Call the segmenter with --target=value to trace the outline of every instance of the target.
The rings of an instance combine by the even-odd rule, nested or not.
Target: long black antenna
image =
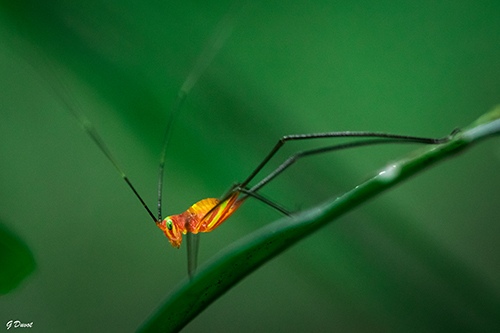
[[[125,173],[93,125],[84,115],[78,102],[75,98],[71,98],[72,94],[66,85],[62,82],[60,77],[57,73],[56,66],[38,49],[31,44],[27,45],[21,45],[25,48],[31,48],[29,54],[35,54],[39,55],[38,59],[40,63],[36,63],[35,57],[28,57],[26,52],[18,54],[24,58],[26,63],[33,68],[35,72],[39,74],[42,80],[48,83],[51,89],[62,102],[66,106],[66,110],[74,117],[83,129],[111,163],[139,200],[149,215],[156,224],[156,218]],[[19,43],[18,39],[15,43]]]
[[[162,204],[163,182],[165,170],[166,153],[169,141],[172,134],[173,126],[180,111],[182,105],[188,94],[217,54],[231,33],[235,18],[238,12],[242,10],[243,7],[237,0],[228,11],[226,15],[220,20],[211,36],[207,41],[203,49],[191,71],[182,85],[178,93],[165,129],[164,142],[160,158],[158,177],[158,190],[157,188],[158,198],[157,204],[158,212],[158,221],[162,220]]]
[[[156,224],[157,219],[138,192],[121,167],[93,125],[84,115],[81,111],[76,99],[73,99],[72,104],[69,100],[71,94],[69,90],[58,78],[54,73],[51,74],[52,80],[48,80],[52,89],[58,96],[65,105],[67,110],[73,115],[83,129],[90,137],[111,163],[141,203]],[[50,72],[51,65],[47,63],[45,68]]]
[[[162,211],[162,205],[163,185],[165,170],[166,154],[168,146],[174,126],[173,126],[180,112],[181,107],[187,96],[191,90],[205,71],[230,35],[237,15],[244,7],[240,1],[235,1],[224,17],[220,20],[204,47],[196,62],[180,89],[174,102],[170,116],[165,130],[163,147],[161,153],[158,174],[158,184],[157,193],[158,197],[157,204],[157,218],[159,222],[163,219]],[[187,233],[188,274],[191,279],[196,269],[199,240],[198,235]]]

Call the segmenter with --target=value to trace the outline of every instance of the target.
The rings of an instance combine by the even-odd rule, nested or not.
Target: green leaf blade
[[[409,156],[391,164],[366,181],[340,197],[289,218],[283,218],[259,230],[229,246],[200,268],[199,272],[190,280],[186,279],[171,293],[164,304],[139,328],[139,332],[177,332],[209,305],[241,280],[266,262],[317,230],[377,195],[444,159],[461,152],[472,144],[492,135],[498,135],[500,131],[500,106],[485,115],[464,130],[456,134],[446,143],[418,150]]]

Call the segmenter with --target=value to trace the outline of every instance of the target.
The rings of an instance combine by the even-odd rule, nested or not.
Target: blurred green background
[[[47,332],[134,331],[186,274],[185,249],[172,249],[110,164],[67,111],[51,84],[63,84],[70,92],[68,96],[94,124],[149,205],[155,204],[157,167],[165,123],[176,94],[218,22],[231,6],[231,1],[89,1],[85,2],[1,0],[0,19],[0,162],[0,221],[25,241],[34,253],[38,270],[15,291],[0,298],[0,325],[11,319],[34,323],[31,331]],[[236,17],[231,36],[189,95],[176,125],[168,153],[164,213],[179,213],[200,198],[221,196],[234,182],[244,179],[283,134],[344,130],[369,130],[438,137],[470,122],[500,102],[500,2],[491,0],[442,2],[346,1],[251,1]],[[293,332],[330,331],[386,332],[391,331],[492,331],[500,328],[500,257],[499,190],[500,144],[495,138],[418,176],[306,239],[241,282],[186,327],[184,332],[237,331]],[[292,210],[303,209],[344,192],[413,147],[385,147],[360,149],[301,161],[261,192]],[[279,214],[257,202],[248,201],[226,224],[201,238],[201,263],[238,238],[278,218]],[[319,143],[291,143],[273,163],[293,152],[315,146]]]

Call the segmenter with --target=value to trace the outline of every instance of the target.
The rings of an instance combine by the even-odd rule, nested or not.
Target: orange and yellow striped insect
[[[212,231],[219,226],[236,211],[243,202],[244,199],[238,199],[239,192],[233,192],[230,197],[222,202],[215,198],[209,198],[201,200],[194,204],[183,213],[166,217],[163,221],[156,221],[156,225],[163,231],[173,247],[179,248],[181,244],[183,234],[191,233],[196,234],[200,232],[208,232]]]

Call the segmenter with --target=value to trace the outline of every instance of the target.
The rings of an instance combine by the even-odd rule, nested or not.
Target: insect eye
[[[171,219],[167,219],[166,224],[166,226],[168,230],[172,230],[173,228],[173,223]]]

